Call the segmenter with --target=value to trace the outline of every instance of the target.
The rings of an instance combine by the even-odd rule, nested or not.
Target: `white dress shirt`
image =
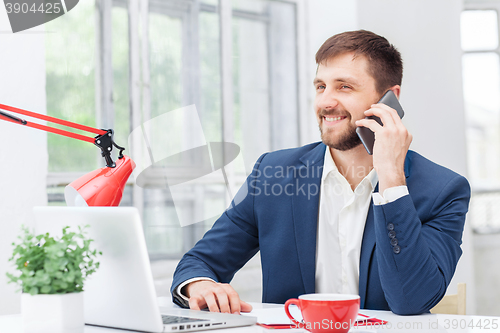
[[[366,220],[372,197],[376,205],[383,204],[394,201],[408,193],[407,186],[400,186],[387,189],[384,193],[384,197],[378,193],[373,193],[379,179],[373,168],[353,191],[349,183],[339,172],[327,147],[325,154],[321,186],[318,221],[316,257],[316,293],[326,293],[359,294],[359,264],[362,241]]]

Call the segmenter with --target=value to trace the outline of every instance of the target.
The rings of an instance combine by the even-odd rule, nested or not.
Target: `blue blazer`
[[[172,292],[182,282],[194,277],[209,277],[219,282],[229,283],[237,271],[260,250],[261,254],[263,281],[262,301],[269,303],[283,303],[288,299],[315,292],[315,275],[316,245],[320,184],[326,146],[322,143],[315,143],[303,147],[264,154],[259,159],[247,180],[233,200],[232,207],[225,211],[205,235],[181,260],[174,274]],[[362,243],[360,260],[359,292],[361,299],[361,308],[385,310],[391,310],[397,314],[416,314],[427,312],[444,296],[462,252],[460,247],[465,218],[470,198],[470,186],[465,178],[426,159],[413,151],[408,151],[405,162],[405,174],[409,194],[393,202],[378,206],[371,204],[367,217]],[[175,297],[173,302],[182,305]]]

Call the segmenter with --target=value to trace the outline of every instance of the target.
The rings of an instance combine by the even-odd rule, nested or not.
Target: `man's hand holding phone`
[[[370,128],[361,126],[356,129],[357,134],[364,146],[368,154],[372,155],[375,139],[375,134]],[[395,110],[401,120],[404,116],[404,111],[400,104],[398,99],[392,90],[388,90],[382,97],[377,104],[384,104]],[[384,125],[380,118],[374,115],[370,115],[365,117],[368,119],[372,119],[382,126]]]
[[[193,282],[186,286],[186,295],[189,299],[189,308],[195,310],[200,310],[208,307],[209,311],[214,312],[232,313],[249,312],[252,310],[252,306],[244,301],[240,300],[238,293],[228,284],[220,283],[216,283],[212,281],[202,280]]]
[[[370,109],[365,112],[365,116],[369,117],[356,122],[356,126],[362,126],[370,130],[374,133],[373,156],[373,166],[377,172],[379,179],[379,193],[383,194],[385,189],[397,186],[406,185],[406,180],[404,172],[404,161],[412,139],[412,135],[408,131],[401,121],[401,113],[389,106],[382,103],[372,104]],[[373,119],[371,117],[378,117],[383,125]]]

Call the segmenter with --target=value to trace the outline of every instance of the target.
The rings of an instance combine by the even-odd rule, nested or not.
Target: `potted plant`
[[[14,248],[12,256],[9,260],[14,262],[16,269],[15,274],[7,273],[9,283],[14,283],[20,286],[22,290],[21,303],[25,332],[82,332],[84,327],[83,308],[83,290],[86,278],[98,270],[99,264],[95,258],[103,253],[90,249],[91,240],[86,235],[86,227],[79,227],[77,232],[70,232],[66,226],[62,230],[62,236],[56,239],[47,234],[35,235],[24,225],[18,243],[13,243]]]

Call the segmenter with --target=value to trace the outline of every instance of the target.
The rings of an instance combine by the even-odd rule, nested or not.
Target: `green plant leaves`
[[[13,243],[14,248],[12,256],[9,260],[13,262],[16,269],[16,274],[6,273],[9,282],[19,285],[25,293],[35,294],[62,294],[83,291],[85,279],[99,268],[99,264],[96,260],[98,255],[103,254],[94,249],[90,251],[90,246],[93,240],[86,237],[86,230],[87,226],[83,228],[79,227],[77,232],[70,232],[67,227],[63,228],[63,234],[59,239],[55,239],[48,234],[35,235],[27,228],[23,226],[18,244]]]

